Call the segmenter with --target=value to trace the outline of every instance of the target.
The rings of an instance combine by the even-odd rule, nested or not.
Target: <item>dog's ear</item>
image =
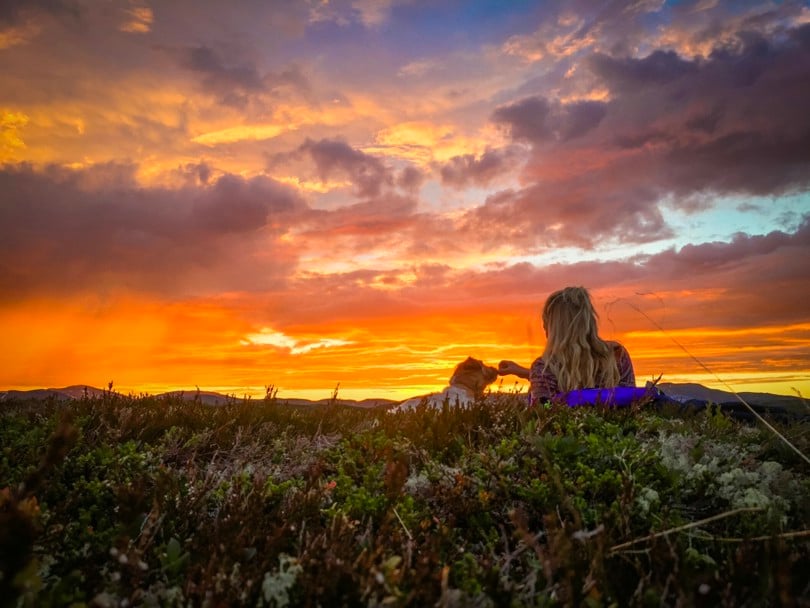
[[[487,386],[495,381],[498,376],[497,369],[480,362],[480,366],[473,375],[475,379],[475,389],[477,393],[482,393]]]
[[[491,366],[485,365],[482,361],[482,369],[486,385],[493,383],[498,377],[498,370]]]
[[[459,372],[468,371],[478,371],[482,362],[470,356],[469,355],[466,359],[457,365],[454,371],[454,374]]]
[[[495,381],[498,375],[497,369],[491,366],[487,365],[481,360],[476,359],[472,357],[468,357],[464,363],[469,364],[468,367],[472,372],[473,368],[477,373],[479,373],[487,385]]]

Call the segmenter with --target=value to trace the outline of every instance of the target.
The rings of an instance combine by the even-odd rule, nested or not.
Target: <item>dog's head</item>
[[[468,358],[456,367],[450,380],[450,385],[461,386],[471,390],[477,395],[481,395],[486,387],[497,379],[498,375],[497,369],[487,365],[483,362],[468,356]]]

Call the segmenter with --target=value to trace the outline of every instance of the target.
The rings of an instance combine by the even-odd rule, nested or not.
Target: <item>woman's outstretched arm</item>
[[[522,366],[510,360],[499,361],[498,370],[499,375],[513,375],[525,379],[529,379],[530,373],[530,369]]]

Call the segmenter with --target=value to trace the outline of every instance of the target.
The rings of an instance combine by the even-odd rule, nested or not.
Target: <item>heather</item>
[[[640,606],[677,605],[736,606],[810,605],[810,481],[803,455],[810,452],[809,424],[774,424],[784,439],[762,426],[744,425],[718,414],[681,415],[644,409],[526,408],[524,395],[496,392],[470,407],[397,413],[332,404],[309,407],[287,404],[270,391],[266,400],[236,400],[218,407],[176,397],[126,397],[109,392],[96,399],[3,402],[0,416],[0,602],[10,606]]]

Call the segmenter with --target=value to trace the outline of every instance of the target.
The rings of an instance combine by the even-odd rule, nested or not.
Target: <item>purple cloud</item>
[[[690,74],[695,74],[699,70],[695,62],[683,59],[673,51],[662,51],[658,50],[641,59],[631,58],[617,58],[599,53],[592,55],[588,62],[592,71],[605,80],[624,91],[654,87],[674,82]]]
[[[379,195],[384,187],[391,187],[394,183],[394,177],[391,171],[378,159],[353,148],[348,144],[340,140],[324,139],[317,141],[308,139],[300,146],[299,151],[308,154],[315,164],[321,179],[325,181],[332,175],[337,173],[347,176],[355,185],[358,195],[362,197],[374,197]]]
[[[74,0],[4,0],[0,5],[0,22],[4,22],[12,25],[18,23],[25,13],[33,13],[40,11],[56,15],[69,15],[75,17],[79,16],[80,12],[79,3]]]
[[[50,167],[42,173],[25,166],[0,170],[0,189],[7,193],[0,202],[0,291],[12,298],[26,293],[125,287],[170,293],[227,289],[257,289],[282,280],[295,266],[297,255],[279,239],[295,219],[306,211],[306,206],[293,190],[265,178],[246,179],[228,174],[207,187],[186,187],[178,190],[139,188],[132,179],[133,167],[112,166],[79,173]]]
[[[552,104],[543,97],[533,96],[497,108],[492,115],[492,121],[505,127],[514,141],[522,141],[535,144],[539,144],[543,142],[560,140],[564,142],[581,137],[598,127],[607,114],[607,106],[604,102],[594,101],[580,101],[563,104]]]
[[[514,150],[507,148],[505,149],[489,149],[477,158],[473,154],[462,155],[454,157],[439,167],[439,171],[442,183],[457,188],[465,188],[470,185],[485,186],[501,175],[512,170],[517,156]]]
[[[310,90],[310,85],[306,77],[297,66],[291,66],[277,72],[262,73],[254,62],[240,57],[233,58],[229,60],[223,57],[223,53],[209,46],[202,45],[183,49],[180,53],[180,63],[182,67],[201,75],[201,85],[203,90],[219,97],[223,104],[243,108],[253,96],[264,95],[275,97],[286,91],[298,95],[307,95]]]

